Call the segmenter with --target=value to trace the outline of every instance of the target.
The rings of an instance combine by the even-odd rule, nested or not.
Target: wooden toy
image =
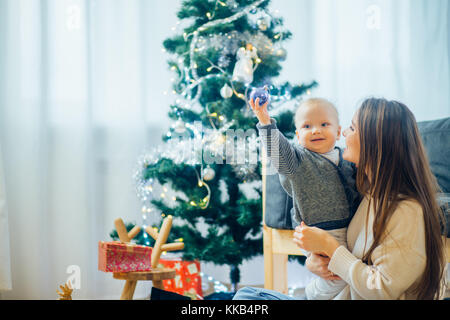
[[[70,285],[70,283],[65,283],[65,285],[64,286],[60,285],[60,290],[61,288],[62,292],[56,291],[60,297],[59,298],[58,300],[72,300],[71,293],[72,295],[73,290]]]
[[[176,270],[165,268],[157,268],[160,257],[162,252],[180,250],[184,249],[184,243],[166,243],[168,237],[172,226],[173,217],[169,215],[164,220],[159,232],[149,226],[144,230],[156,241],[152,250],[151,263],[152,270],[143,272],[127,272],[113,273],[113,278],[115,279],[126,280],[126,282],[121,295],[121,300],[132,300],[136,286],[137,281],[152,281],[153,286],[159,289],[164,289],[163,284],[163,280],[172,279],[176,277]],[[118,218],[114,222],[120,241],[124,242],[128,242],[140,232],[141,228],[137,226],[133,228],[130,232],[127,232],[125,225],[122,219]]]

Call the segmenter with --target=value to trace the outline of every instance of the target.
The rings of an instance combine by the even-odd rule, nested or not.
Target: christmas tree
[[[275,117],[279,129],[290,139],[295,135],[294,117],[294,107],[280,108],[283,103],[300,101],[302,96],[316,86],[316,82],[298,85],[287,83],[276,84],[273,79],[280,75],[282,61],[286,59],[286,51],[282,44],[293,35],[283,27],[283,19],[272,14],[269,9],[269,0],[184,0],[177,14],[182,32],[164,41],[163,47],[171,56],[169,67],[174,74],[173,92],[175,101],[170,107],[169,116],[174,123],[163,138],[164,144],[141,157],[135,177],[138,183],[138,195],[143,203],[142,211],[145,226],[147,217],[152,211],[159,211],[162,216],[174,215],[174,224],[170,241],[184,241],[183,259],[196,260],[230,266],[230,282],[236,287],[240,279],[239,266],[246,260],[262,254],[261,161],[256,125],[257,121],[248,106],[248,98],[251,91],[256,88],[267,86],[271,96],[270,108],[281,110]],[[249,196],[245,190],[250,188],[256,196]],[[169,198],[169,189],[176,194]],[[150,239],[144,243],[151,245]],[[157,186],[161,191],[156,193]]]

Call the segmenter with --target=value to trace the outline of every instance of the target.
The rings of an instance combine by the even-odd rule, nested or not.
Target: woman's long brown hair
[[[439,187],[434,176],[431,171],[428,160],[418,129],[414,115],[405,105],[399,102],[382,99],[371,98],[364,101],[357,114],[357,124],[360,141],[360,156],[356,181],[358,190],[364,195],[369,195],[371,204],[374,209],[373,234],[373,243],[363,257],[364,262],[372,265],[371,256],[374,250],[384,238],[388,221],[401,201],[407,199],[414,199],[422,206],[425,229],[426,249],[426,265],[425,270],[415,289],[418,299],[438,299],[445,267],[444,245],[441,234],[442,228],[443,214],[437,202],[437,195]]]

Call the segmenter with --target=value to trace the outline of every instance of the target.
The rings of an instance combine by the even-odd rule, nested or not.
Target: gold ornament
[[[64,286],[60,285],[60,290],[61,288],[62,292],[56,291],[60,297],[59,300],[72,300],[71,293],[72,295],[73,290],[70,285],[70,283],[66,283]]]

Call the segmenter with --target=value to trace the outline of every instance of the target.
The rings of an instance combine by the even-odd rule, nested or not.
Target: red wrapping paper
[[[203,299],[203,295],[202,290],[200,272],[200,265],[199,261],[184,261],[179,258],[174,259],[160,259],[158,267],[174,269],[176,270],[176,278],[168,280],[163,280],[164,290],[174,292],[183,295],[187,296],[194,300]]]
[[[138,245],[126,244],[118,241],[108,242],[99,241],[98,248],[98,270],[105,272],[132,272],[147,271],[151,270],[151,258],[152,248]]]

